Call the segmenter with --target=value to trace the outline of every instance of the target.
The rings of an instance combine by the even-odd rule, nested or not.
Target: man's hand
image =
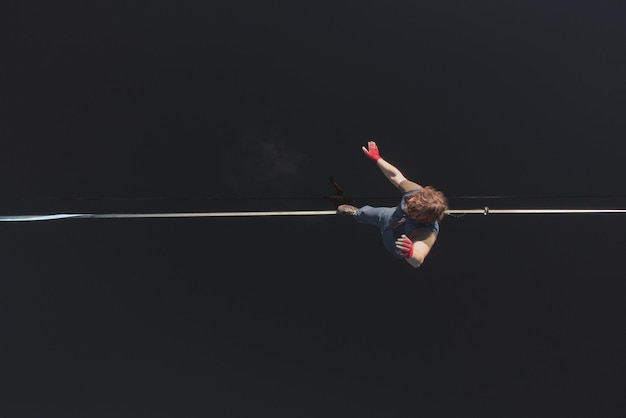
[[[369,140],[368,145],[369,150],[364,147],[362,147],[362,149],[367,156],[371,159],[375,161],[377,161],[382,158],[381,157],[379,153],[378,147],[374,141],[370,141]]]
[[[413,243],[410,238],[409,238],[404,234],[397,239],[395,243],[397,248],[402,256],[406,258],[411,258],[413,255]]]

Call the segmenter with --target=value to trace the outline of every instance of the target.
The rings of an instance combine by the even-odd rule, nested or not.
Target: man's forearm
[[[400,171],[398,168],[393,165],[382,158],[381,158],[376,161],[377,165],[381,171],[390,182],[396,186],[405,179],[404,175]]]
[[[381,157],[377,146],[374,141],[368,141],[368,148],[362,147],[362,149],[367,156],[372,160],[376,161],[378,167],[388,180],[398,188],[400,188],[400,183],[406,179],[402,173],[395,166],[390,163],[386,161]]]

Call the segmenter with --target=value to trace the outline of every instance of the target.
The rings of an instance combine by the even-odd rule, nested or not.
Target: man
[[[439,232],[439,223],[443,218],[448,207],[447,200],[441,192],[429,186],[423,187],[405,178],[403,174],[394,166],[381,157],[377,145],[374,141],[369,141],[368,148],[362,147],[363,152],[372,160],[376,162],[377,166],[390,182],[400,190],[403,194],[400,204],[395,208],[364,206],[360,208],[345,204],[337,207],[337,214],[352,215],[357,222],[378,227],[381,232],[383,245],[398,259],[405,259],[412,267],[417,268],[422,264],[436,240]]]

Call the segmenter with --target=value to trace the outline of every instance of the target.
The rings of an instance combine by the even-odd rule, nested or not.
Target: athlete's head
[[[445,215],[445,211],[448,210],[448,205],[447,200],[443,193],[436,189],[430,186],[427,186],[422,189],[420,193],[415,193],[408,196],[405,200],[406,205],[404,210],[409,217],[421,223],[433,223],[442,220]]]

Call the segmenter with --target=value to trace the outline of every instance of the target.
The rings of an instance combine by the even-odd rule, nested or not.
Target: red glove
[[[404,234],[396,240],[396,247],[399,251],[402,256],[406,258],[411,258],[413,255],[413,242]]]
[[[362,147],[362,149],[367,156],[371,159],[375,161],[379,160],[381,157],[379,153],[378,147],[374,141],[370,141],[368,142],[368,146],[369,150],[364,147]]]

